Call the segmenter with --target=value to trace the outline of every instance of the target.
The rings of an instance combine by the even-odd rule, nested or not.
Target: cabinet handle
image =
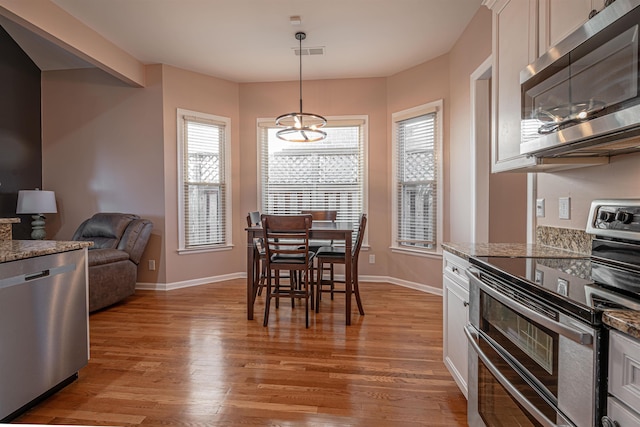
[[[620,427],[619,423],[617,421],[613,420],[607,416],[603,416],[601,422],[602,420],[602,426],[605,427]]]
[[[457,273],[459,272],[458,268],[454,266],[452,268],[452,272]]]
[[[468,307],[469,306],[469,302],[467,301],[463,301],[463,305],[464,307]]]

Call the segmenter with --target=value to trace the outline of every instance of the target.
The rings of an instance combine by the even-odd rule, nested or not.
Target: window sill
[[[184,255],[204,253],[215,252],[228,251],[233,249],[234,245],[222,245],[220,246],[215,246],[205,247],[190,249],[184,249],[186,248],[178,249],[177,251],[179,255]]]
[[[390,247],[392,253],[397,253],[401,254],[422,257],[427,258],[442,259],[442,251],[438,245],[438,250],[421,250],[401,248],[394,246]]]

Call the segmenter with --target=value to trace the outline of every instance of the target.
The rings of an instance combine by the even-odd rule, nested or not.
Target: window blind
[[[194,116],[184,115],[183,120],[182,175],[182,186],[184,229],[184,248],[195,248],[204,246],[226,244],[226,219],[225,146],[225,123]]]
[[[358,226],[359,216],[364,210],[365,174],[365,139],[364,122],[341,125],[332,125],[322,129],[328,134],[325,140],[312,143],[299,143],[282,141],[275,136],[277,128],[268,126],[260,127],[260,178],[261,211],[270,214],[296,214],[304,210],[337,210],[337,221],[352,221],[355,230]]]
[[[397,210],[397,243],[400,247],[432,249],[436,247],[437,225],[437,161],[436,136],[437,111],[399,121],[396,124],[396,160],[397,186],[396,190]]]

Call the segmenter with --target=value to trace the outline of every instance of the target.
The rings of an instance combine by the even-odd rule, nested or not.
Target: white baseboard
[[[145,290],[152,290],[167,291],[184,288],[219,282],[237,279],[242,279],[246,278],[246,273],[233,273],[228,275],[213,276],[205,278],[201,278],[178,282],[168,283],[146,283],[140,282],[136,283],[136,289]]]
[[[149,290],[168,291],[183,288],[219,282],[236,279],[246,279],[246,273],[242,272],[224,275],[202,278],[185,281],[169,283],[148,283],[140,282],[136,283],[136,289],[143,290]],[[442,289],[425,284],[413,282],[387,276],[360,276],[360,282],[388,283],[409,288],[431,294],[442,296]],[[339,276],[335,277],[339,280],[345,278]]]

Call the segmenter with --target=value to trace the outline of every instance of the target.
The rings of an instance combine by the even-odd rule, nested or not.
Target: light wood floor
[[[319,315],[311,315],[310,329],[304,328],[304,310],[298,305],[293,311],[286,300],[276,312],[273,305],[268,328],[262,327],[263,297],[258,297],[254,321],[246,321],[244,279],[164,292],[139,291],[124,303],[90,316],[91,359],[87,367],[80,371],[79,379],[17,419],[13,423],[141,426],[466,426],[466,402],[442,362],[442,301],[440,297],[389,284],[361,283],[361,290],[366,316],[360,316],[355,307],[351,327],[344,326],[344,296],[339,294],[333,302],[325,295]]]

